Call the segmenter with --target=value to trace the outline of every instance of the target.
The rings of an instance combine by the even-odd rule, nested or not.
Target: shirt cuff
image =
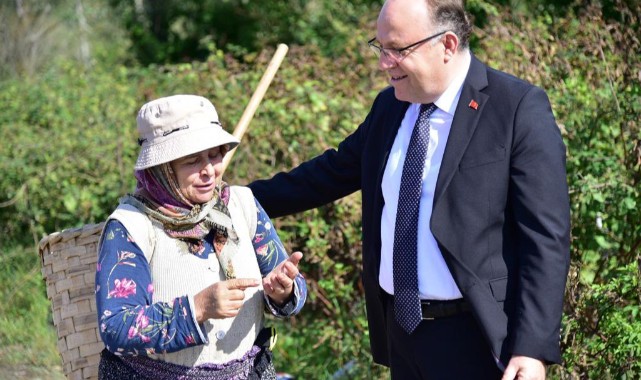
[[[297,313],[297,306],[301,298],[301,294],[297,276],[293,284],[294,288],[293,296],[283,305],[276,305],[272,299],[268,297],[266,293],[263,293],[265,299],[266,305],[269,310],[274,316],[282,318],[289,317]]]
[[[196,343],[200,344],[204,344],[208,343],[207,335],[204,332],[205,328],[197,322],[196,318],[195,305],[195,301],[193,295],[186,295],[187,300],[191,317],[191,321],[193,322],[193,326],[189,326],[193,329],[197,331],[201,341]]]

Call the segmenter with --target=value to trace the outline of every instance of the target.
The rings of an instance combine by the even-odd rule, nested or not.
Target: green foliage
[[[22,2],[0,2],[0,78],[12,75],[27,75],[35,73],[48,62],[56,56],[56,49],[72,49],[72,42],[65,38],[65,29],[59,14],[60,4],[56,8],[48,7],[40,2],[27,0]]]
[[[27,244],[47,232],[77,226],[104,218],[108,209],[114,207],[118,195],[133,187],[131,158],[134,154],[135,129],[131,110],[137,104],[136,88],[129,85],[131,78],[126,69],[106,72],[100,71],[85,72],[76,65],[65,65],[55,70],[51,70],[38,80],[25,85],[14,81],[6,82],[2,96],[6,112],[0,114],[0,123],[6,133],[0,153],[0,168],[4,174],[0,180],[0,187],[6,197],[13,200],[12,207],[0,208],[0,218],[12,221],[1,227],[0,243],[17,242]]]
[[[603,284],[594,284],[586,286],[574,283],[576,287],[571,290],[569,312],[565,319],[566,326],[563,339],[568,348],[565,354],[565,365],[567,373],[578,374],[596,379],[635,379],[641,372],[641,322],[641,309],[639,302],[641,293],[640,274],[638,263],[634,262],[613,271]]]
[[[318,46],[326,55],[342,55],[357,29],[362,16],[379,7],[382,2],[378,0],[356,0],[348,1],[314,0],[272,1],[268,3],[242,0],[206,0],[202,1],[154,0],[135,2],[127,0],[110,0],[110,4],[123,16],[125,26],[133,42],[132,51],[142,64],[156,63],[182,62],[207,58],[212,45],[222,47],[238,56],[280,43]]]
[[[30,77],[42,73],[61,61],[77,61],[87,68],[98,63],[106,66],[112,63],[124,60],[129,43],[125,38],[125,33],[116,25],[112,10],[96,0],[22,0],[0,2],[0,78]]]
[[[18,363],[41,367],[52,367],[57,364],[60,371],[56,342],[55,331],[52,327],[50,302],[44,297],[44,283],[40,277],[40,264],[37,260],[33,260],[34,254],[31,250],[20,247],[9,247],[3,246],[3,254],[0,258],[0,299],[4,300],[0,304],[0,359],[0,377],[2,377],[2,364],[13,363]]]

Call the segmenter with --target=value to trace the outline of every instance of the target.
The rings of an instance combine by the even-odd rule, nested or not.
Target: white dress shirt
[[[446,90],[434,103],[438,107],[430,117],[430,125],[429,142],[422,179],[422,189],[419,210],[417,250],[418,254],[417,261],[419,294],[420,299],[445,300],[461,298],[461,294],[444,260],[437,243],[429,228],[436,184],[444,152],[450,131],[455,110],[460,96],[463,83],[469,69],[471,58],[468,52],[464,68],[452,81]],[[381,222],[381,259],[379,279],[380,285],[388,294],[394,294],[393,277],[393,253],[395,226],[402,171],[412,132],[420,110],[420,104],[413,103],[409,107],[398,131],[387,162],[382,181],[382,191],[385,203],[383,208]]]

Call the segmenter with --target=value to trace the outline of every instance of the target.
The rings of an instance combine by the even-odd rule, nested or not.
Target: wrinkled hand
[[[298,265],[303,255],[301,252],[294,252],[288,259],[282,262],[267,275],[263,279],[263,287],[266,295],[278,305],[283,305],[289,300],[293,293],[294,285],[294,278],[299,274]]]
[[[208,319],[221,319],[236,316],[242,306],[245,295],[244,290],[251,287],[255,287],[260,284],[258,279],[244,278],[240,279],[232,279],[215,283],[205,288],[194,296],[196,317],[197,322],[201,323]]]
[[[545,365],[540,360],[524,356],[513,356],[510,360],[501,380],[545,380],[546,374]]]

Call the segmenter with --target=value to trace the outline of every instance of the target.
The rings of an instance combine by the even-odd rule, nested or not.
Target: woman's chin
[[[195,191],[192,195],[189,200],[195,204],[202,204],[207,202],[211,200],[213,196],[214,191],[212,188],[211,190],[205,191],[201,190]]]

